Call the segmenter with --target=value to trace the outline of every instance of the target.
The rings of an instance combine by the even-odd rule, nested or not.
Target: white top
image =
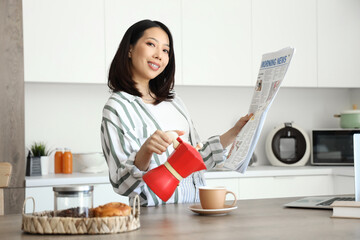
[[[175,108],[171,102],[164,101],[156,105],[150,104],[146,104],[147,107],[150,111],[156,118],[159,124],[164,131],[179,130],[183,131],[186,133],[184,135],[180,136],[182,140],[186,141],[184,142],[189,142],[189,131],[190,133],[189,125],[186,118]]]

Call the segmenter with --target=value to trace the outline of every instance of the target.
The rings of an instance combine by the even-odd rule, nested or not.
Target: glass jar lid
[[[94,187],[95,186],[89,185],[71,185],[69,186],[61,186],[53,187],[53,191],[56,192],[63,192],[69,193],[82,192],[86,192],[93,191]]]

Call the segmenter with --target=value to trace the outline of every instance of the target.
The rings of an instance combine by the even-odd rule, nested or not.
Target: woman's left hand
[[[253,113],[249,114],[248,114],[240,118],[236,123],[234,127],[235,128],[237,132],[236,135],[238,134],[245,125],[251,118],[252,116],[253,118]]]
[[[237,135],[245,125],[253,116],[253,114],[252,113],[244,116],[239,119],[234,126],[225,133],[220,136],[220,141],[223,147],[224,148],[226,148],[228,146],[233,142],[234,142]]]

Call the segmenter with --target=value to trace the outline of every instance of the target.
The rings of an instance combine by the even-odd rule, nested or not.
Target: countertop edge
[[[109,177],[107,172],[89,174],[91,173],[80,173],[76,172],[71,174],[54,174],[54,173],[43,176],[25,177],[25,187],[39,187],[54,186],[74,184],[100,184],[109,183]]]
[[[213,171],[203,172],[206,179],[242,178],[263,177],[299,176],[328,175],[334,175],[352,177],[354,176],[354,170],[352,166],[314,166],[292,167],[257,166],[255,167],[249,167],[244,174],[234,171]],[[25,177],[25,187],[45,187],[74,184],[109,184],[109,177],[107,172],[97,173],[79,173],[77,172],[72,174],[50,174],[43,176],[39,176]]]

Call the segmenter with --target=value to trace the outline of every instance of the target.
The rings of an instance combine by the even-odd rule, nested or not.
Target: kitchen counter
[[[234,171],[212,170],[204,173],[206,179],[227,178],[241,178],[275,176],[300,176],[325,175],[354,176],[354,171],[352,166],[315,166],[293,167],[285,167],[263,166],[257,166],[255,167],[249,167],[244,174]],[[25,187],[37,187],[52,186],[74,184],[96,184],[109,183],[108,172],[98,173],[81,173],[77,172],[72,174],[52,174],[41,176],[25,177]]]
[[[9,215],[0,217],[0,230],[2,238],[7,240],[48,239],[55,239],[59,240],[68,239],[94,239],[98,240],[123,239],[214,239],[299,239],[360,239],[359,219],[343,219],[331,218],[332,210],[293,209],[281,207],[285,204],[295,199],[293,198],[278,198],[276,199],[241,200],[237,202],[238,208],[226,215],[208,216],[197,215],[188,209],[192,204],[173,204],[156,207],[141,208],[141,213],[140,218],[141,224],[141,228],[132,232],[108,235],[78,235],[74,236],[64,235],[57,236],[49,235],[41,236],[28,234],[21,232],[21,215]]]
[[[211,186],[225,186],[236,194],[239,200],[248,199],[271,198],[306,196],[328,195],[349,194],[354,194],[354,177],[353,167],[320,167],[316,166],[290,167],[259,166],[255,167],[249,167],[245,174],[233,171],[210,171],[204,173],[207,184]],[[102,205],[106,203],[110,200],[128,203],[128,197],[119,195],[115,192],[109,182],[108,172],[93,174],[76,172],[72,174],[51,174],[43,176],[33,177],[26,177],[26,182],[25,197],[34,197],[36,204],[36,211],[53,210],[53,186],[77,184],[94,186],[94,206]],[[28,212],[32,211],[32,206],[27,204],[26,211]]]

